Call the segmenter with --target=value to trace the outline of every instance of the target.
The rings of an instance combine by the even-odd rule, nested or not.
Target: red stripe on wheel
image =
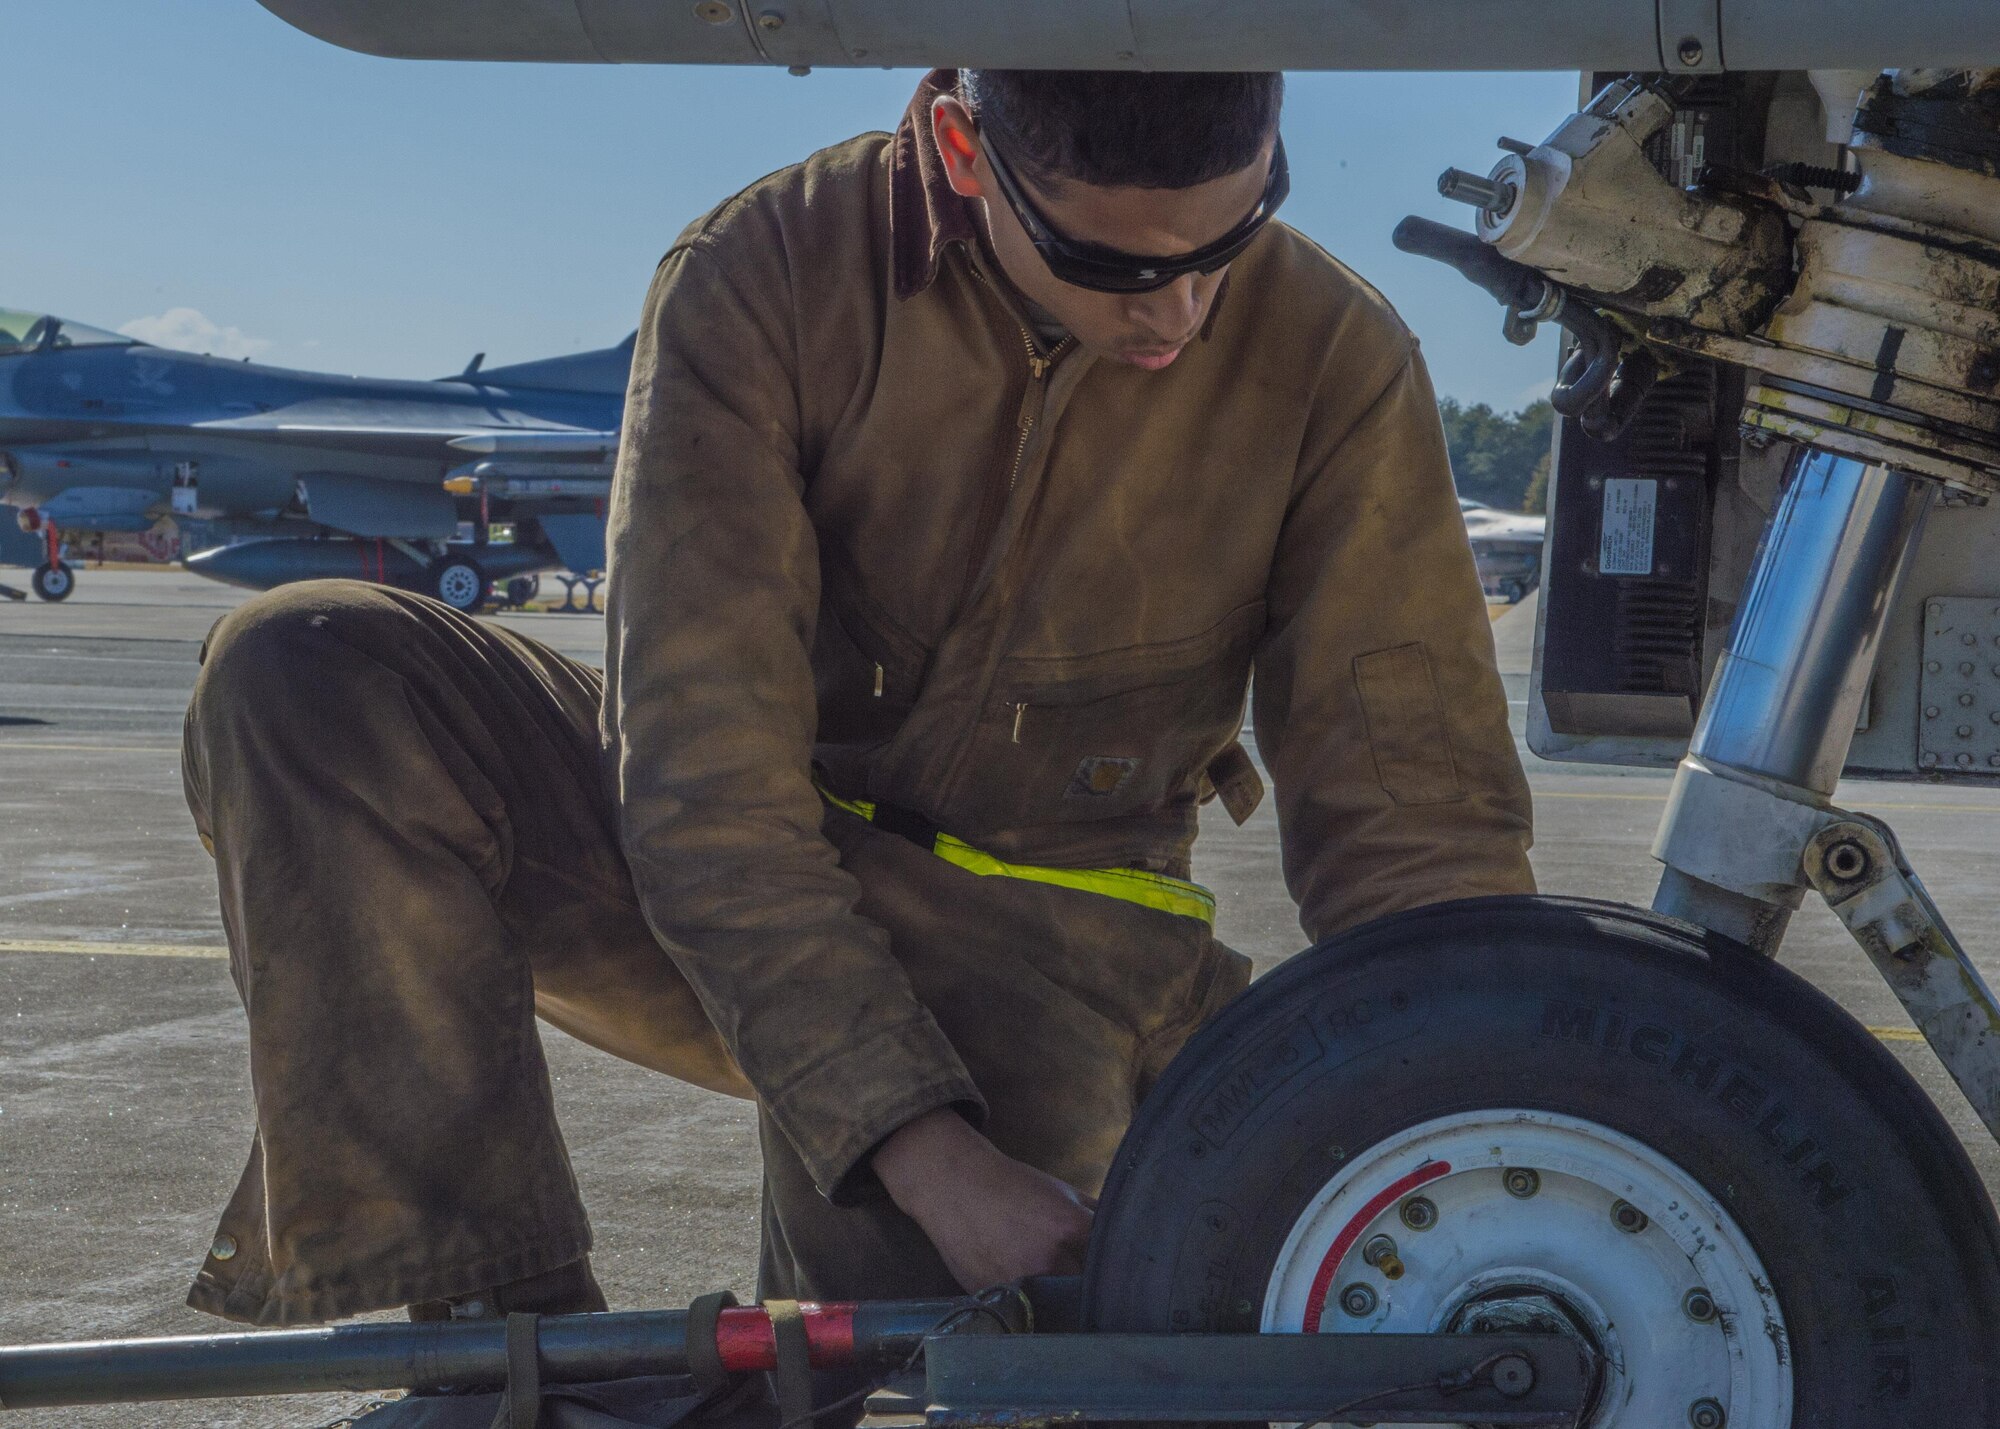
[[[1422,1166],[1377,1194],[1345,1225],[1328,1250],[1316,1273],[1309,1293],[1303,1328],[1304,1333],[1317,1333],[1320,1329],[1325,1303],[1338,1267],[1363,1231],[1381,1212],[1417,1188],[1449,1173],[1451,1168],[1448,1162],[1434,1161]]]

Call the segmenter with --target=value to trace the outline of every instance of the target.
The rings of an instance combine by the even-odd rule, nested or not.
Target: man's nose
[[[1129,311],[1134,322],[1162,341],[1172,341],[1186,337],[1200,321],[1203,300],[1196,275],[1185,273],[1155,292],[1136,295]]]

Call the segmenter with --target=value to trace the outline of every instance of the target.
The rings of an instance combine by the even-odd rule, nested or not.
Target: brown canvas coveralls
[[[216,859],[233,968],[249,1013],[259,1141],[190,1302],[257,1324],[297,1323],[437,1297],[551,1269],[584,1253],[590,1237],[552,1112],[534,1016],[653,1069],[759,1099],[767,1170],[763,1290],[825,1297],[952,1293],[943,1264],[866,1170],[869,1151],[905,1120],[948,1104],[980,1122],[1002,1150],[1095,1193],[1138,1098],[1191,1030],[1243,984],[1246,964],[1195,917],[949,863],[918,842],[830,806],[816,787],[889,806],[1011,864],[1187,875],[1198,802],[1216,792],[1240,820],[1262,788],[1236,740],[1253,668],[1257,744],[1276,785],[1286,876],[1312,938],[1419,903],[1528,889],[1529,806],[1427,378],[1413,340],[1380,297],[1305,238],[1276,224],[1242,255],[1205,333],[1161,373],[1038,346],[938,169],[925,122],[932,77],[896,136],[864,135],[759,182],[688,229],[660,266],[639,334],[613,506],[607,677],[421,598],[342,582],[296,586],[243,606],[212,635],[187,724],[187,793]]]

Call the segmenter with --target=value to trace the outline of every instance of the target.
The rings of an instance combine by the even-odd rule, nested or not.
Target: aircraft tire
[[[505,587],[506,598],[509,605],[516,608],[524,607],[540,593],[540,575],[526,575],[515,577],[507,581]]]
[[[2000,1380],[1987,1349],[2000,1322],[2000,1232],[1982,1185],[1937,1108],[1880,1042],[1800,977],[1726,940],[1634,909],[1581,900],[1499,898],[1450,903],[1387,918],[1318,945],[1259,981],[1187,1045],[1141,1108],[1101,1196],[1084,1281],[1085,1328],[1117,1332],[1549,1332],[1602,1350],[1590,1429],[1984,1426],[2000,1423]]]
[[[37,596],[43,601],[56,602],[66,599],[75,589],[75,575],[73,569],[65,563],[59,562],[54,564],[44,563],[36,567],[31,578],[31,586]]]
[[[467,558],[454,556],[440,559],[429,568],[433,595],[449,607],[467,614],[476,613],[486,604],[489,586],[486,576],[477,563]]]

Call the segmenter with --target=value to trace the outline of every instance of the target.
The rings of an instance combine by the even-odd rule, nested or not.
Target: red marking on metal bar
[[[1307,1301],[1303,1329],[1305,1333],[1318,1333],[1333,1278],[1345,1256],[1365,1228],[1385,1209],[1418,1187],[1449,1173],[1451,1168],[1448,1162],[1435,1161],[1426,1164],[1386,1188],[1366,1203],[1346,1225],[1330,1246],[1315,1275]]]
[[[767,1312],[759,1306],[723,1309],[717,1322],[716,1347],[723,1367],[731,1372],[774,1370],[777,1362],[775,1338]],[[855,1361],[854,1303],[804,1303],[800,1305],[807,1336],[810,1365],[817,1368],[844,1367]]]
[[[52,567],[60,564],[60,540],[58,526],[53,520],[45,522],[45,532],[47,563]]]

